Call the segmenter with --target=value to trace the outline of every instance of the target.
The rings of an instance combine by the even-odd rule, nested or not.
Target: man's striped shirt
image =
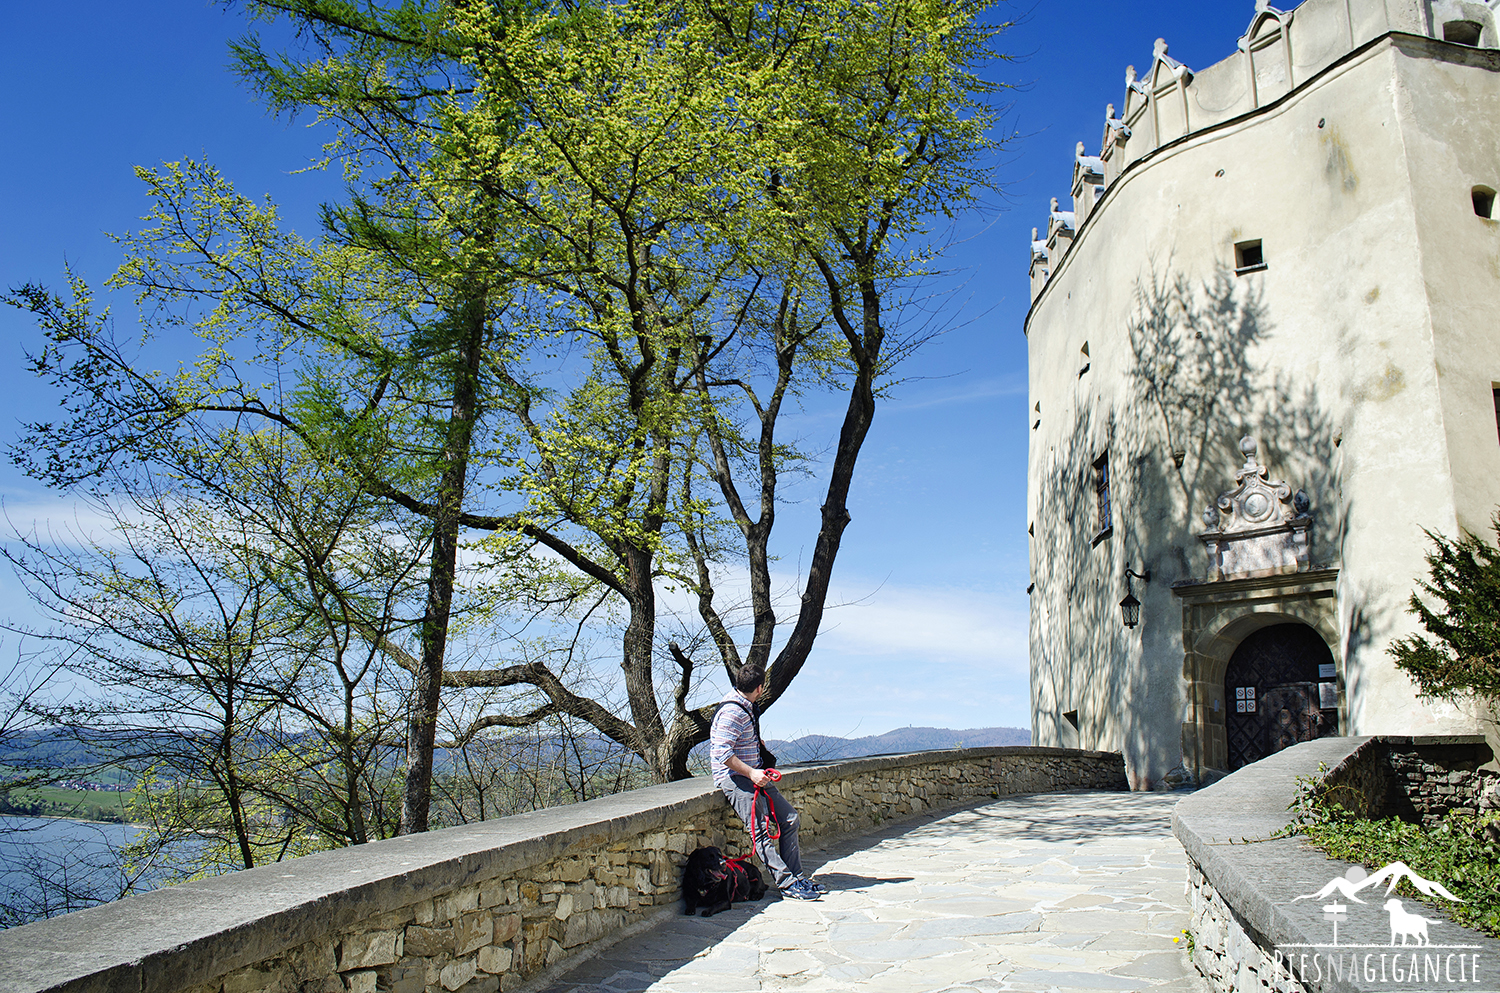
[[[722,787],[733,774],[726,763],[732,754],[752,768],[760,768],[759,739],[751,712],[755,706],[739,691],[732,689],[724,698],[712,721],[710,735],[710,764],[715,784]]]

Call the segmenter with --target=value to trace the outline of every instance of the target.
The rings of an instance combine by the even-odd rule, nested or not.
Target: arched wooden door
[[[1292,622],[1263,628],[1247,636],[1234,651],[1225,674],[1226,723],[1229,769],[1234,770],[1297,743],[1338,734],[1336,679],[1332,653],[1314,628]]]

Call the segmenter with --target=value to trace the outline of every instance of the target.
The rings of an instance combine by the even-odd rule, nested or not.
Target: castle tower
[[[1500,498],[1500,219],[1494,208],[1500,181],[1500,41],[1490,4],[1460,0],[1309,0],[1288,11],[1259,0],[1229,57],[1197,72],[1175,60],[1159,39],[1144,74],[1129,68],[1122,103],[1107,107],[1098,155],[1076,150],[1069,212],[1052,203],[1044,239],[1031,239],[1028,525],[1032,532],[1030,645],[1034,742],[1124,751],[1134,787],[1211,777],[1313,734],[1476,733],[1484,726],[1472,709],[1419,698],[1386,649],[1415,628],[1405,602],[1426,573],[1424,531],[1488,535]]]

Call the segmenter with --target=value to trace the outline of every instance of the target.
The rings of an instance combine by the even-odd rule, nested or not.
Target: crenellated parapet
[[[1198,72],[1172,57],[1165,39],[1156,40],[1148,70],[1138,74],[1134,65],[1126,69],[1123,101],[1107,105],[1098,155],[1088,155],[1084,143],[1077,145],[1071,188],[1074,209],[1062,212],[1053,199],[1041,264],[1034,236],[1030,267],[1033,300],[1040,294],[1051,274],[1057,271],[1080,228],[1107,197],[1108,190],[1135,163],[1164,146],[1277,102],[1352,52],[1392,32],[1424,36],[1461,46],[1500,48],[1495,12],[1500,0],[1308,0],[1285,11],[1264,0],[1255,0],[1252,16],[1232,55]]]

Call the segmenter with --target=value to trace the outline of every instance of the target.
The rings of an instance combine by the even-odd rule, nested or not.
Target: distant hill
[[[948,749],[956,747],[985,747],[1030,744],[1030,730],[1002,727],[957,730],[925,727],[904,727],[879,735],[849,739],[811,734],[791,741],[771,740],[766,743],[781,763],[829,759],[850,758],[881,754]]]

